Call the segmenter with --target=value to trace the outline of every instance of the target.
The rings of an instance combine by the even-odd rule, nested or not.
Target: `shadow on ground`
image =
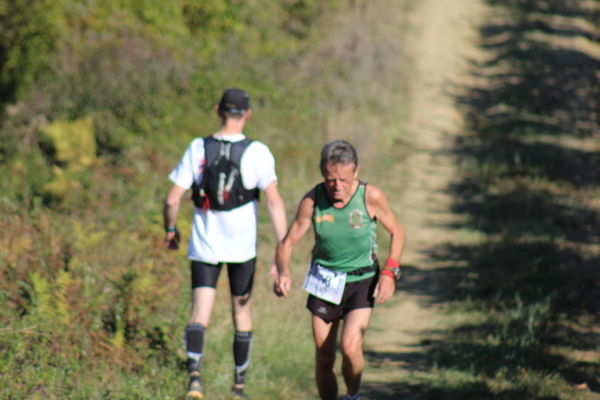
[[[600,364],[597,358],[600,334],[591,327],[600,325],[600,213],[597,204],[589,200],[600,195],[600,73],[600,29],[600,7],[589,9],[591,2],[513,0],[508,2],[487,0],[497,14],[480,29],[480,46],[490,56],[485,63],[472,62],[473,74],[488,81],[487,86],[470,88],[456,97],[456,103],[467,118],[469,133],[456,142],[455,150],[465,175],[447,189],[454,195],[453,212],[466,217],[450,228],[480,232],[485,239],[473,244],[449,243],[429,250],[430,259],[450,267],[430,270],[407,265],[399,290],[431,298],[433,302],[459,301],[486,315],[484,323],[460,326],[439,339],[426,340],[413,353],[367,353],[367,360],[373,366],[399,368],[413,372],[414,377],[405,382],[367,382],[363,389],[366,399],[491,399],[555,400],[577,396],[577,387],[600,394]]]

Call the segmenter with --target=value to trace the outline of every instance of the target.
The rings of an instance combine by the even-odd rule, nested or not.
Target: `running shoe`
[[[237,399],[247,399],[248,397],[244,392],[243,385],[242,387],[238,386],[233,386],[231,390],[233,397]]]
[[[200,377],[198,376],[191,376],[190,379],[188,390],[188,392],[186,396],[186,400],[195,400],[204,399],[201,388],[201,384]]]

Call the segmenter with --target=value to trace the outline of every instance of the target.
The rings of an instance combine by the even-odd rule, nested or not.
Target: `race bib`
[[[321,299],[338,305],[341,301],[345,286],[346,280],[346,273],[332,270],[315,263],[311,263],[303,284],[303,288],[311,294]]]

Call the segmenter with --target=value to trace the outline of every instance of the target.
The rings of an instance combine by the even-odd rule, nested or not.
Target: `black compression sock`
[[[245,378],[245,374],[250,362],[250,354],[252,346],[252,331],[236,331],[233,344],[233,349],[235,368],[234,384],[243,386]]]
[[[185,332],[186,352],[188,360],[187,362],[188,370],[191,373],[200,370],[204,345],[205,327],[201,324],[188,324],[186,327]]]

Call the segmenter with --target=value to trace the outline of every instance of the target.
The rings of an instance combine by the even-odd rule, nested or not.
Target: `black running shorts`
[[[252,290],[256,263],[256,258],[254,258],[242,263],[227,263],[230,291],[233,296],[242,296],[250,294]],[[216,288],[221,269],[223,263],[214,264],[210,264],[198,261],[192,260],[191,265],[191,285],[192,289],[200,287],[207,287]]]
[[[354,282],[346,283],[342,299],[339,305],[334,304],[318,298],[309,294],[307,301],[307,307],[313,315],[317,316],[328,323],[341,319],[352,310],[363,308],[374,308],[374,302],[373,293],[378,280],[376,275],[370,278]]]

